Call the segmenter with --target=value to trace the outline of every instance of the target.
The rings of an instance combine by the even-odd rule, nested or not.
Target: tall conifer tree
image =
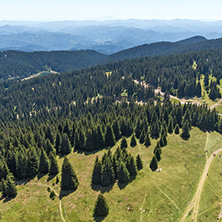
[[[94,210],[94,216],[103,217],[107,216],[109,212],[109,208],[105,199],[103,195],[101,194],[99,194],[98,198],[97,198]]]
[[[76,190],[79,184],[76,174],[68,159],[65,156],[62,167],[62,172],[61,189],[64,190]]]

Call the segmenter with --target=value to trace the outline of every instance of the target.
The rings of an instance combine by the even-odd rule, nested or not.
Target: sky
[[[121,19],[165,19],[169,20],[178,18],[183,19],[214,20],[222,20],[222,0],[77,0],[4,0],[0,0],[0,20],[14,20],[45,21],[53,21],[76,20],[98,20]]]

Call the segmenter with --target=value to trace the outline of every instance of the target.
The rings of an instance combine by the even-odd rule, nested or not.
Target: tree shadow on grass
[[[97,153],[102,150],[108,150],[112,147],[104,147],[106,148],[96,149],[98,150],[89,151],[77,150],[79,149],[74,150],[74,153],[76,153],[80,155],[83,155],[83,153],[86,157],[88,155],[92,155],[96,153]]]
[[[91,188],[96,191],[100,191],[101,193],[105,193],[111,191],[115,183],[115,182],[110,185],[106,187],[104,187],[101,185],[95,185],[91,183]]]
[[[60,201],[62,198],[67,196],[72,193],[76,191],[77,190],[61,190],[59,196]]]
[[[48,175],[47,182],[48,182],[56,177],[56,175]]]
[[[136,176],[131,176],[129,182],[124,183],[120,183],[119,180],[117,183],[120,190],[124,189],[126,186],[134,180],[136,179]]]
[[[6,203],[14,199],[16,197],[6,197],[1,199],[4,199],[3,203]]]
[[[101,222],[107,217],[105,216],[101,217],[100,215],[100,217],[95,215],[93,215],[94,221],[97,222]]]
[[[17,186],[18,185],[25,185],[35,178],[35,176],[33,176],[28,178],[22,179],[20,179],[15,182]]]
[[[39,180],[47,174],[38,174],[37,177],[38,181]]]
[[[190,137],[185,137],[181,135],[180,136],[181,138],[186,141],[189,140]]]
[[[120,183],[118,180],[118,183],[117,183],[120,190],[124,189],[129,183],[129,182],[124,183]]]

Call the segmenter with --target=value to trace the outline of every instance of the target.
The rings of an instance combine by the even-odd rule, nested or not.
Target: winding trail
[[[207,176],[210,165],[215,155],[222,151],[222,147],[216,151],[209,157],[207,161],[202,175],[200,180],[195,194],[192,200],[188,206],[181,220],[182,222],[185,221],[186,218],[190,211],[193,209],[193,211],[192,218],[194,222],[197,222],[198,212],[199,208],[199,204],[203,187]]]
[[[28,184],[35,185],[42,187],[47,187],[48,189],[48,187],[53,191],[54,191],[55,194],[59,200],[59,211],[60,217],[62,221],[62,222],[66,222],[66,221],[63,215],[62,207],[61,198],[60,198],[58,193],[50,186],[45,184],[39,183],[35,183],[31,182]]]
[[[210,105],[210,109],[214,109],[214,108],[222,103],[222,97],[219,101],[211,106]]]

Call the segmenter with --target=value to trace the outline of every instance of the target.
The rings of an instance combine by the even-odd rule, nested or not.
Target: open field
[[[47,75],[52,74],[60,74],[58,72],[50,70],[51,71],[43,71],[36,74],[34,74],[21,80],[22,81],[27,80],[38,77]]]
[[[209,154],[222,146],[222,136],[216,132],[205,133],[196,128],[191,131],[191,138],[185,142],[179,135],[172,134],[168,136],[168,145],[162,149],[162,158],[158,166],[164,170],[160,172],[152,172],[149,167],[156,141],[152,139],[152,144],[148,149],[143,145],[139,144],[134,148],[128,148],[134,157],[140,153],[144,162],[144,168],[138,174],[137,178],[121,190],[116,182],[113,187],[103,188],[101,190],[104,194],[110,208],[110,213],[104,221],[167,221],[180,221],[189,203],[192,199],[206,163],[206,156],[203,150],[207,149]],[[14,199],[4,202],[4,200],[0,200],[0,212],[2,217],[1,221],[60,221],[59,208],[59,199],[51,200],[47,191],[47,185],[53,187],[58,194],[60,191],[59,185],[52,186],[56,178],[47,181],[48,176],[45,176],[40,179],[35,178],[26,184],[18,185],[18,196]],[[92,214],[95,201],[100,191],[100,187],[91,188],[91,175],[96,155],[101,157],[106,150],[102,150],[95,154],[83,154],[71,153],[68,157],[74,167],[80,182],[78,189],[61,199],[63,214],[66,221],[94,221]],[[210,210],[212,207],[211,201],[207,201],[213,194],[206,182],[204,188],[204,200],[201,195],[199,214],[201,219],[208,217],[214,221],[220,212],[218,205],[220,202],[217,196],[212,197],[215,204],[212,213]],[[219,171],[222,159],[217,156],[210,169],[207,181],[216,189],[218,183],[220,178]],[[60,168],[64,158],[60,158],[59,162]],[[221,193],[222,186],[220,185],[217,192]],[[119,141],[116,146],[112,149],[113,152],[120,143]],[[214,177],[214,169],[217,172]],[[132,210],[126,210],[129,206]],[[203,219],[202,221],[208,221]]]

